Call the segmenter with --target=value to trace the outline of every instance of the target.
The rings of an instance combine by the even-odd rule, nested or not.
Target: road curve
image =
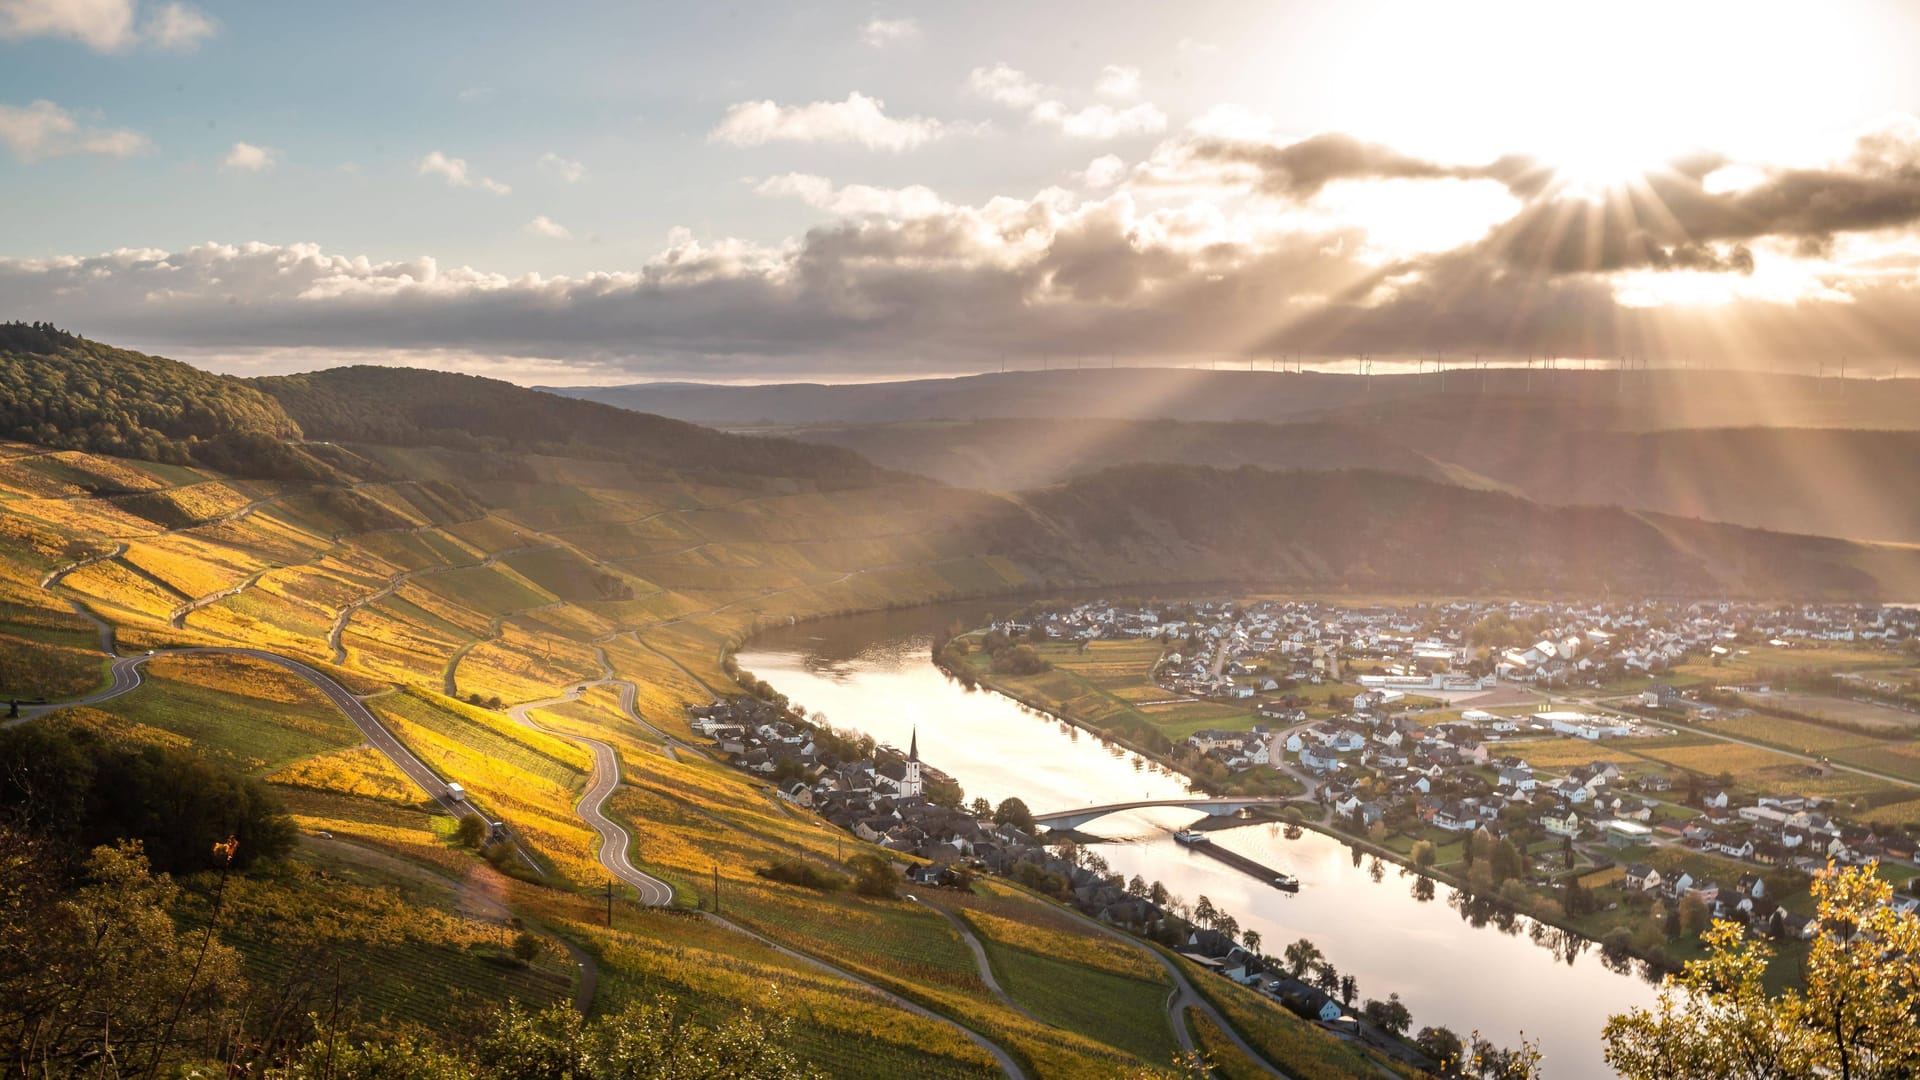
[[[515,721],[532,729],[589,747],[593,757],[593,768],[587,787],[577,804],[576,811],[597,833],[601,840],[598,855],[599,862],[620,881],[635,888],[643,905],[664,908],[674,901],[672,886],[632,866],[629,855],[631,838],[629,833],[605,814],[604,805],[621,781],[618,757],[613,747],[603,741],[547,729],[530,718],[529,711],[575,700],[585,686],[600,684],[590,683],[576,687],[561,696],[514,706],[507,711]]]
[[[577,808],[579,815],[597,830],[601,838],[598,860],[615,877],[639,891],[642,904],[665,908],[674,898],[672,887],[632,866],[628,854],[630,837],[624,828],[606,817],[601,807],[620,781],[617,753],[610,745],[590,738],[546,729],[532,720],[528,711],[577,699],[581,691],[591,686],[614,685],[623,687],[623,705],[635,720],[639,719],[632,707],[633,685],[623,680],[605,679],[579,684],[561,696],[514,706],[508,713],[522,725],[588,746],[594,754],[594,772]],[[726,929],[756,940],[777,952],[867,990],[895,1006],[927,1020],[948,1026],[991,1055],[1008,1080],[1025,1080],[1027,1074],[1005,1049],[968,1027],[823,960],[794,949],[713,913],[702,913],[702,917]]]

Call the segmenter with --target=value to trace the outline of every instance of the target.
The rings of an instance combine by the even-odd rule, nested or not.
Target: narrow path
[[[1055,1026],[1035,1016],[1011,997],[998,982],[983,944],[964,920],[942,905],[923,900],[915,894],[906,894],[910,901],[937,912],[947,920],[959,934],[973,955],[982,981],[1007,1007],[1031,1021],[1048,1026]]]
[[[263,576],[283,567],[273,565],[257,571],[231,587],[211,593],[193,600],[175,609],[170,617],[170,624],[177,629],[184,628],[186,620],[192,614],[208,606],[230,597],[236,596],[247,589],[256,585]]]
[[[1007,1051],[983,1035],[953,1020],[825,961],[783,945],[763,935],[711,913],[702,913],[703,918],[724,928],[754,939],[781,954],[852,983],[876,995],[887,1002],[924,1019],[949,1026],[992,1056],[1003,1073],[1011,1080],[1026,1080],[1026,1073]]]
[[[589,1011],[597,993],[599,969],[597,960],[578,945],[535,920],[518,915],[504,903],[446,874],[387,852],[339,838],[302,834],[300,845],[331,853],[344,860],[374,867],[404,879],[448,887],[456,898],[456,905],[463,913],[502,920],[518,917],[529,930],[553,937],[566,949],[578,975],[574,998],[575,1008],[584,1015]],[[476,866],[469,876],[494,872]]]
[[[438,565],[403,571],[392,576],[381,588],[343,607],[336,617],[328,635],[328,644],[333,650],[333,663],[337,666],[345,666],[346,653],[342,640],[353,614],[361,608],[391,596],[400,587],[415,578],[491,566],[503,559],[559,546],[549,543],[522,546],[494,552],[475,562],[449,565]]]
[[[41,579],[40,588],[51,590],[66,576],[78,570],[96,563],[118,558],[126,553],[128,546],[125,542],[119,542],[109,551],[88,557],[50,572]]]
[[[1177,962],[1159,950],[1079,912],[1066,905],[1057,905],[1065,914],[1102,933],[1133,948],[1144,951],[1158,962],[1174,982],[1174,987],[1167,1004],[1168,1021],[1183,1051],[1193,1051],[1195,1046],[1192,1034],[1184,1021],[1184,1009],[1192,1007],[1216,1024],[1238,1049],[1270,1075],[1290,1080],[1288,1075],[1271,1064],[1266,1057],[1248,1044],[1233,1025],[1226,1020],[1211,1003],[1199,995]]]

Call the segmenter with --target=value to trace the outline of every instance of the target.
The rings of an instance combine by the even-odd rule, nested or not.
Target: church
[[[878,765],[875,771],[876,782],[889,789],[898,797],[921,797],[925,791],[922,769],[917,750],[917,726],[911,735],[909,751],[904,761],[893,758]]]

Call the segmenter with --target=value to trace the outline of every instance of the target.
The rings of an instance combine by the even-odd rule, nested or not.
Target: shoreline
[[[1322,821],[1290,821],[1270,808],[1258,808],[1251,812],[1258,818],[1284,825],[1295,825],[1318,832],[1355,850],[1397,865],[1412,873],[1449,887],[1469,898],[1500,906],[1540,924],[1574,935],[1598,949],[1606,948],[1602,941],[1566,921],[1550,919],[1536,913],[1531,905],[1521,906],[1495,893],[1477,894],[1465,880],[1435,868],[1420,868],[1409,857],[1363,837],[1352,836]],[[1006,698],[1039,715],[1069,724],[1105,740],[1125,747],[1160,766],[1186,776],[1190,775],[1163,757],[1138,747],[1087,722],[1038,705],[983,675],[974,674],[978,686]],[[1664,975],[1674,969],[1658,959],[1629,947],[1626,954]],[[933,664],[951,678],[960,679],[936,655]],[[1319,807],[1303,799],[1288,806]]]

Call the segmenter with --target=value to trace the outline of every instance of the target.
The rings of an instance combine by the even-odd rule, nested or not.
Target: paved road
[[[494,824],[469,802],[452,798],[447,784],[392,734],[361,702],[330,676],[298,660],[263,650],[229,647],[200,647],[162,650],[132,657],[116,657],[110,668],[111,683],[108,688],[83,698],[46,706],[23,706],[21,717],[2,722],[11,727],[62,708],[95,704],[120,696],[142,685],[141,667],[150,657],[166,655],[219,654],[242,656],[278,665],[311,683],[353,722],[366,741],[394,764],[436,803],[455,817],[475,816]],[[515,838],[514,846],[521,859],[538,873],[542,870],[530,852]]]
[[[594,751],[594,769],[588,790],[578,804],[578,812],[600,835],[599,861],[610,873],[639,892],[642,904],[667,907],[675,896],[670,886],[634,867],[628,857],[630,835],[601,811],[606,799],[619,784],[618,756],[610,745],[597,740],[542,728],[527,715],[530,710],[575,700],[584,688],[601,685],[623,686],[623,705],[633,720],[655,731],[631,709],[633,684],[609,679],[580,684],[562,696],[515,706],[508,711],[518,723],[589,746]],[[1025,1080],[1026,1074],[1007,1051],[977,1032],[830,963],[788,947],[754,931],[710,912],[701,916],[729,930],[754,939],[788,957],[866,989],[891,1004],[930,1021],[948,1025],[992,1056],[1009,1080]]]
[[[622,781],[617,753],[611,745],[596,739],[547,729],[530,718],[529,711],[576,700],[586,686],[601,685],[597,682],[579,686],[558,697],[516,705],[507,711],[515,721],[530,728],[589,747],[593,757],[593,767],[587,788],[577,804],[577,814],[600,835],[599,862],[618,879],[635,888],[643,905],[664,908],[674,901],[672,886],[632,866],[629,855],[632,837],[625,829],[605,814],[603,805]]]

